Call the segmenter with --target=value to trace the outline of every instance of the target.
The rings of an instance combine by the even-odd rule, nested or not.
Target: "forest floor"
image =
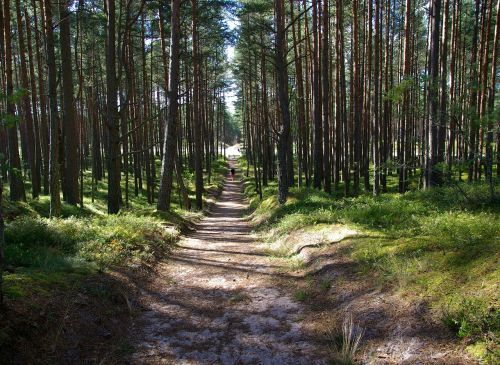
[[[330,238],[337,244],[316,245],[324,239],[321,231],[316,234],[302,232],[288,242],[301,257],[302,263],[295,268],[288,258],[273,257],[269,248],[253,234],[250,217],[246,216],[248,205],[243,195],[241,182],[226,181],[224,191],[208,216],[198,224],[196,232],[187,235],[168,259],[159,265],[156,278],[141,290],[141,313],[133,322],[130,343],[133,350],[128,360],[132,364],[345,364],[355,362],[368,364],[475,364],[445,326],[430,315],[424,302],[401,296],[381,287],[367,272],[361,274],[350,257],[348,248],[351,239],[356,239],[357,232],[338,226],[328,226]],[[352,341],[359,333],[363,333],[359,350],[355,355],[343,342]],[[353,328],[341,330],[346,319],[353,319]]]
[[[298,302],[283,288],[276,285],[275,277],[281,272],[269,259],[252,234],[250,222],[245,218],[247,206],[243,196],[241,182],[227,180],[221,196],[209,215],[197,225],[197,230],[180,241],[180,245],[158,269],[158,275],[143,291],[141,297],[142,313],[136,320],[132,329],[132,345],[135,350],[129,361],[133,363],[150,364],[327,364],[328,352],[317,333],[309,331],[303,320],[307,317],[304,312],[305,306]]]
[[[134,214],[129,211],[117,216],[95,215],[69,207],[64,219],[44,219],[43,201],[30,202],[39,210],[18,214],[18,205],[9,207],[12,217],[7,228],[10,245],[6,252],[11,266],[6,275],[7,311],[0,313],[0,364],[356,364],[475,364],[469,349],[489,355],[489,364],[498,363],[498,290],[498,211],[483,205],[457,210],[453,190],[409,193],[404,196],[338,198],[311,189],[292,189],[286,205],[277,204],[275,185],[268,186],[261,201],[255,194],[250,178],[230,182],[225,161],[214,181],[214,195],[206,198],[207,215],[166,216],[150,211]],[[474,195],[467,193],[468,200],[484,201],[481,189]],[[353,349],[353,341],[362,333],[359,349]],[[447,305],[456,297],[456,308]],[[113,251],[102,250],[111,245]],[[241,160],[237,170],[243,170]]]

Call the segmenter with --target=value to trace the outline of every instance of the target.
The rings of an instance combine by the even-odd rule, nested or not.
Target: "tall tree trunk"
[[[33,114],[34,138],[35,148],[34,152],[35,156],[35,160],[36,178],[39,192],[41,192],[41,188],[42,180],[41,182],[42,161],[40,133],[40,123],[37,105],[38,96],[37,95],[36,80],[34,66],[35,63],[32,46],[32,37],[30,20],[26,6],[24,9],[24,20],[27,38],[27,45],[29,60],[28,64],[29,64],[31,99]]]
[[[349,138],[350,134],[347,115],[346,86],[345,66],[344,53],[344,33],[343,8],[342,1],[338,0],[337,3],[337,53],[338,65],[337,69],[338,99],[337,97],[338,103],[336,109],[339,115],[338,120],[339,123],[337,133],[337,144],[343,146],[342,167],[342,174],[344,185],[344,194],[346,197],[349,193],[350,177],[350,173]]]
[[[458,22],[460,7],[460,3],[454,0],[453,4],[451,42],[450,76],[449,95],[450,117],[449,135],[446,156],[447,154],[447,165],[448,175],[451,175],[451,171],[453,160],[453,155],[456,138],[457,115],[458,113],[455,109],[456,97],[455,99],[456,91],[457,68],[458,40]]]
[[[175,155],[177,139],[178,95],[180,64],[179,58],[180,48],[180,0],[172,0],[171,18],[170,55],[170,63],[167,89],[168,105],[165,129],[164,146],[164,153],[162,163],[161,177],[157,205],[158,210],[168,211],[170,209],[173,172],[175,164]],[[162,44],[163,58],[164,62],[166,62],[165,50]]]
[[[296,20],[294,17],[294,8],[293,4],[294,0],[290,0],[290,6],[291,14],[294,56],[295,60],[295,81],[297,93],[297,112],[298,134],[298,144],[297,148],[298,154],[298,182],[299,186],[302,186],[302,176],[304,172],[307,178],[307,139],[305,133],[305,124],[306,122],[303,77],[302,62],[302,57],[300,54],[300,49],[298,43],[298,38],[301,39],[301,26],[300,19],[297,19],[298,23],[298,27],[295,26]],[[263,175],[265,179],[264,185],[267,185],[266,169],[264,169],[264,173]],[[265,63],[261,61],[261,69]],[[264,161],[266,161],[266,153],[264,153]],[[261,52],[264,57],[264,52],[263,48]],[[263,93],[263,97],[267,91],[266,89]],[[261,44],[262,42],[262,35],[261,37]],[[297,28],[298,28],[298,36],[297,33]],[[264,72],[265,70],[260,71]]]
[[[362,94],[360,82],[359,48],[358,11],[358,0],[353,0],[352,10],[353,12],[353,86],[353,114],[354,136],[353,140],[354,144],[354,166],[353,191],[356,196],[359,191],[360,168],[361,162],[361,154],[362,140],[361,136],[362,98]]]
[[[287,162],[287,152],[290,133],[290,118],[288,88],[288,80],[286,58],[285,8],[283,0],[275,0],[276,36],[275,64],[277,77],[277,91],[281,114],[282,123],[279,131],[278,140],[278,200],[280,204],[285,204],[288,195]]]
[[[399,192],[404,193],[407,188],[407,165],[409,157],[407,154],[407,146],[409,143],[407,136],[408,134],[407,127],[410,123],[411,116],[410,107],[410,90],[404,90],[401,122],[399,128],[399,148],[398,152],[399,166]],[[411,59],[410,48],[412,40],[411,37],[411,10],[412,4],[411,0],[406,0],[405,15],[404,35],[403,65],[403,82],[411,83]]]
[[[493,48],[491,61],[490,82],[489,88],[488,109],[489,113],[494,114],[496,81],[498,49],[498,45],[500,37],[500,0],[497,0],[496,11],[496,20],[494,33]],[[490,116],[487,128],[486,155],[486,165],[485,174],[486,178],[489,182],[491,195],[493,196],[493,151],[492,147],[493,139],[493,121]],[[497,154],[500,158],[500,138],[497,138]],[[500,121],[497,121],[497,136],[500,136]],[[497,166],[497,174],[500,174],[499,166]]]
[[[46,54],[48,77],[48,92],[50,108],[50,119],[49,138],[50,144],[49,165],[50,187],[50,215],[55,217],[59,216],[61,212],[60,191],[59,151],[59,119],[57,99],[57,73],[55,61],[54,40],[52,17],[52,5],[51,0],[44,0],[45,29],[46,41]]]
[[[320,82],[321,78],[319,59],[319,26],[318,22],[319,14],[319,7],[318,0],[312,0],[312,29],[313,33],[312,62],[313,71],[312,80],[313,115],[314,137],[313,143],[314,145],[314,179],[313,184],[314,188],[320,189],[323,177],[323,144],[322,117],[321,86]]]
[[[106,74],[107,96],[107,112],[108,150],[107,156],[108,164],[108,213],[115,214],[119,212],[121,199],[120,182],[121,177],[120,168],[120,147],[119,122],[117,112],[117,90],[116,67],[115,20],[115,0],[107,0],[107,15],[106,38],[107,42],[106,49]]]
[[[323,142],[324,146],[323,151],[323,171],[324,191],[330,194],[332,192],[331,185],[332,176],[331,174],[330,151],[330,122],[329,118],[330,102],[330,90],[329,79],[330,75],[329,64],[329,24],[330,20],[329,15],[329,0],[323,0],[322,25],[321,56],[321,73],[322,95],[322,107],[323,129]]]
[[[44,194],[49,194],[49,129],[47,117],[47,105],[45,87],[43,63],[42,62],[42,54],[41,50],[43,46],[40,36],[37,13],[36,11],[37,7],[35,3],[36,0],[32,0],[33,15],[34,21],[35,44],[37,63],[38,88],[40,107],[40,134],[41,152],[43,167],[42,166],[43,174],[43,180]],[[44,26],[43,1],[39,1],[41,11],[42,29]]]
[[[371,98],[372,90],[372,66],[373,62],[372,41],[373,5],[371,1],[368,1],[368,10],[365,22],[366,31],[365,34],[365,56],[367,60],[364,72],[365,83],[364,90],[364,104],[363,111],[364,109],[363,128],[363,169],[362,167],[364,182],[365,191],[370,191],[369,158],[370,132],[372,108],[371,106],[372,102]]]
[[[194,80],[193,87],[193,114],[194,136],[194,141],[195,179],[196,201],[197,208],[201,210],[203,206],[203,199],[202,195],[204,190],[203,183],[202,153],[202,125],[203,121],[201,117],[200,108],[200,96],[201,92],[200,87],[200,56],[198,48],[198,44],[199,40],[198,35],[198,19],[197,0],[191,0],[192,8],[192,31],[193,53],[193,76]]]
[[[438,126],[439,122],[438,107],[439,103],[438,94],[439,77],[438,73],[439,63],[439,44],[440,24],[441,0],[429,0],[430,14],[430,21],[429,34],[430,38],[429,49],[428,72],[427,109],[427,126],[428,140],[426,158],[426,172],[425,187],[429,187],[441,184],[441,175],[436,164],[439,162],[438,149]]]
[[[448,52],[448,34],[449,0],[444,0],[443,8],[442,34],[441,39],[440,64],[440,98],[439,105],[440,111],[438,129],[438,163],[444,162],[446,137],[447,131],[446,127],[447,115],[447,98],[448,76],[447,62]]]
[[[20,76],[21,86],[26,92],[21,99],[21,108],[23,112],[23,118],[25,125],[27,157],[31,174],[32,186],[32,198],[38,198],[40,191],[40,177],[38,169],[37,171],[36,157],[35,136],[32,110],[29,93],[30,87],[28,76],[28,71],[26,61],[26,51],[23,24],[20,4],[20,0],[15,0],[16,8],[17,22],[20,68]]]
[[[477,56],[477,48],[479,24],[480,0],[475,0],[474,23],[474,27],[472,37],[471,49],[470,54],[471,54],[470,69],[470,84],[474,85],[478,82],[477,77],[478,73]],[[468,182],[472,182],[474,175],[474,168],[476,157],[476,150],[477,140],[476,138],[477,122],[474,117],[469,117],[469,126],[468,155],[467,159],[468,165]],[[469,96],[469,109],[475,113],[477,106],[477,97],[478,93],[476,87],[473,87]]]
[[[10,0],[5,0],[3,4],[4,41],[6,84],[6,111],[8,116],[12,118],[7,127],[8,139],[9,163],[10,197],[12,201],[26,200],[24,184],[21,174],[21,162],[19,154],[18,138],[17,125],[15,121],[15,106],[12,99],[13,95],[13,81],[12,77],[13,73],[12,64],[12,46],[10,20]]]
[[[379,40],[380,28],[380,0],[375,0],[374,35],[374,70],[373,81],[374,88],[372,110],[373,110],[372,133],[373,168],[374,180],[373,191],[373,195],[378,195],[380,192],[380,171],[381,167],[380,162],[380,142],[379,138],[380,134],[379,105],[380,98],[379,91],[379,85],[381,80],[379,79],[380,55],[380,44]]]
[[[70,18],[70,13],[68,7],[68,0],[59,0],[60,30],[60,45],[61,59],[65,61],[61,63],[62,86],[63,96],[63,117],[62,122],[64,126],[64,148],[65,160],[64,183],[65,199],[69,204],[76,205],[79,201],[78,174],[78,137],[77,124],[75,116],[74,98],[73,91],[74,93],[71,56],[71,42],[70,35],[71,31]]]

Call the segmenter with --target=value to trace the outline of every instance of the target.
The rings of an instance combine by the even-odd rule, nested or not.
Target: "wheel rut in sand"
[[[304,309],[282,289],[273,284],[273,276],[282,275],[262,251],[252,234],[250,225],[244,217],[247,206],[243,195],[241,182],[227,179],[221,196],[209,215],[198,224],[196,231],[186,236],[166,262],[160,264],[157,276],[143,293],[142,303],[144,310],[134,324],[132,331],[132,340],[135,351],[129,361],[135,364],[327,364],[327,355],[313,332],[308,334],[303,325]]]

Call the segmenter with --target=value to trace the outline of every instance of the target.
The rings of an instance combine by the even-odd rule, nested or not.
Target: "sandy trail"
[[[132,330],[135,353],[131,356],[130,363],[137,364],[327,364],[327,354],[314,333],[307,333],[304,323],[304,308],[292,299],[285,290],[273,284],[272,278],[280,274],[277,267],[262,252],[251,233],[250,225],[244,218],[246,204],[241,191],[241,182],[227,180],[221,197],[212,210],[211,214],[199,224],[196,231],[184,238],[167,262],[160,265],[158,275],[143,293],[143,310]]]

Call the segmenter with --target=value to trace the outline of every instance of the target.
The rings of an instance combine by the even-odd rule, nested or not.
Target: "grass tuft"
[[[356,325],[355,324],[351,315],[345,317],[341,329],[341,333],[334,329],[331,330],[329,335],[330,339],[331,347],[334,359],[334,363],[340,365],[348,365],[355,364],[355,356],[361,344],[362,339],[364,335],[364,330]]]

